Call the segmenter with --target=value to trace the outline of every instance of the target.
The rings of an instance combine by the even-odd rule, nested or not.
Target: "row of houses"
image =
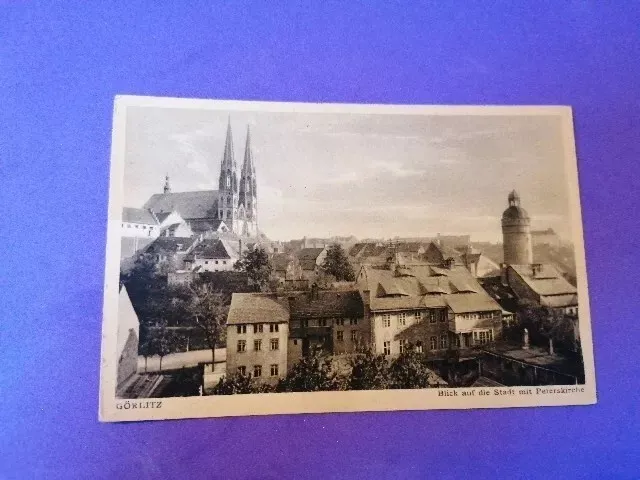
[[[449,348],[467,349],[491,343],[499,339],[502,332],[502,310],[499,304],[487,294],[466,267],[449,264],[440,266],[431,265],[386,267],[362,267],[352,289],[343,291],[312,289],[308,292],[274,293],[237,293],[233,295],[227,322],[227,374],[241,373],[253,375],[258,381],[273,382],[286,375],[287,371],[303,356],[317,348],[334,355],[354,353],[371,347],[374,352],[391,357],[399,355],[409,348],[441,358]]]

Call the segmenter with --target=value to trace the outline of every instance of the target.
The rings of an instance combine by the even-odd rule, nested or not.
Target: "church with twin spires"
[[[243,164],[239,173],[235,157],[231,125],[229,120],[219,175],[218,190],[206,190],[183,192],[172,192],[169,176],[166,176],[163,192],[151,196],[143,208],[156,215],[171,212],[178,212],[194,233],[215,232],[231,232],[239,236],[250,237],[258,237],[258,210],[255,165],[251,145],[251,136],[249,126],[247,130]]]

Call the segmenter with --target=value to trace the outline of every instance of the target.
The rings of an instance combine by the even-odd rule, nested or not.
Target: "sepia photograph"
[[[308,104],[198,100],[123,96],[115,101],[105,283],[100,419],[106,421],[295,413],[591,404],[596,398],[586,273],[571,109],[567,107],[413,106]]]

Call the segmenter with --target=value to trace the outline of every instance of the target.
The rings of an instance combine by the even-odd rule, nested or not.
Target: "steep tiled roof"
[[[205,191],[183,192],[155,194],[145,203],[144,208],[149,209],[156,213],[177,211],[185,220],[215,218],[216,215],[218,191],[214,190]]]
[[[500,310],[500,306],[485,292],[477,281],[465,267],[455,266],[450,269],[440,268],[428,265],[402,267],[394,271],[369,267],[363,267],[363,279],[359,280],[360,286],[363,290],[369,289],[373,294],[371,301],[371,310],[383,310],[449,307],[455,312],[480,311],[489,311]]]
[[[364,306],[360,294],[356,291],[317,291],[317,298],[313,297],[311,292],[294,296],[290,298],[290,313],[292,319],[309,318],[332,317],[362,318],[364,314]]]
[[[450,295],[446,296],[446,300],[447,304],[454,313],[482,312],[491,311],[496,311],[501,310],[500,305],[487,294],[469,293],[460,293],[458,294]]]
[[[288,323],[289,317],[289,305],[287,297],[279,298],[275,294],[252,293],[233,293],[229,313],[227,319],[227,325],[251,323]]]
[[[169,255],[178,252],[188,252],[197,240],[196,237],[187,238],[171,237],[164,237],[162,236],[157,238],[150,244],[146,248],[144,252]]]
[[[420,309],[423,308],[443,308],[447,306],[444,295],[424,295],[420,296],[390,297],[372,297],[370,305],[371,309],[375,311],[386,310]]]
[[[542,296],[565,294],[573,294],[577,293],[577,289],[573,286],[560,274],[556,268],[548,264],[542,264],[539,271],[534,274],[533,265],[509,265],[523,280],[533,291]]]
[[[318,256],[319,256],[325,248],[302,248],[296,255],[300,261],[301,266],[305,270],[311,270],[315,269]]]
[[[227,246],[223,240],[215,239],[206,239],[194,248],[193,253],[197,258],[210,259],[227,259],[231,258],[230,254],[231,248]]]
[[[144,208],[143,209],[127,207],[123,207],[122,218],[122,222],[143,224],[150,225],[157,225],[158,222],[152,213],[148,209]]]
[[[578,306],[578,298],[577,294],[567,294],[565,295],[546,296],[542,300],[542,304],[549,307],[553,307],[557,308],[566,307]]]

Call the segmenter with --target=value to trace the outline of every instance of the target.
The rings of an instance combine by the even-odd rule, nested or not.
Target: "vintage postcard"
[[[273,103],[120,96],[115,99],[106,261],[100,404],[101,421],[121,421],[293,413],[485,408],[593,404],[597,400],[572,115],[570,107],[414,106]]]

